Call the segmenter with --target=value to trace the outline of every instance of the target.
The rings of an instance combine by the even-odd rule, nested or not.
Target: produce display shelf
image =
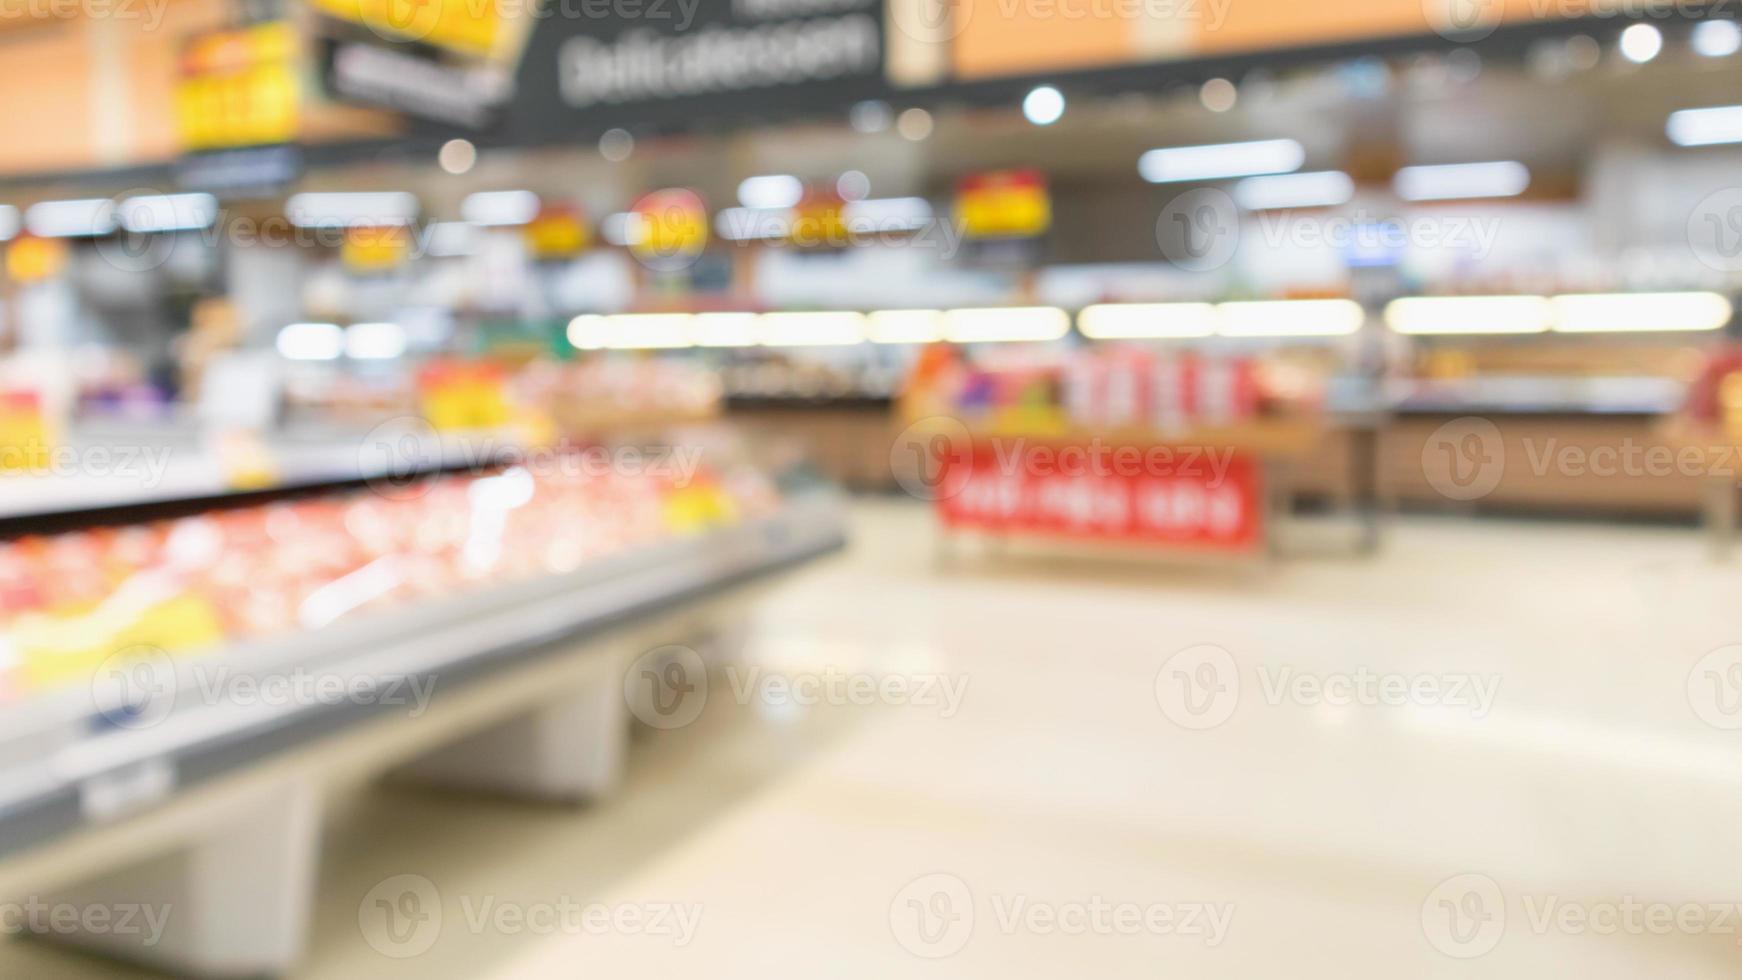
[[[256,704],[204,703],[194,675],[201,665],[222,664],[229,672],[263,678],[299,671],[355,685],[399,684],[416,677],[434,686],[433,711],[469,681],[634,619],[647,617],[798,565],[844,546],[840,501],[831,492],[812,491],[791,499],[769,518],[599,560],[573,573],[493,588],[474,594],[372,614],[357,621],[175,662],[176,678],[152,709],[163,720],[139,729],[118,726],[98,713],[90,690],[64,690],[59,697],[9,707],[0,728],[0,859],[71,831],[151,806],[192,785],[238,770],[302,741],[317,738],[396,707],[361,703]]]
[[[372,447],[368,433],[310,441],[284,439],[265,444],[271,466],[268,475],[240,479],[217,453],[172,433],[155,433],[119,449],[97,442],[70,441],[65,449],[73,460],[85,459],[93,446],[105,455],[66,473],[0,475],[0,535],[38,529],[34,522],[90,515],[117,515],[134,508],[215,503],[228,500],[476,468],[491,461],[484,457],[512,452],[519,444],[500,432],[477,432],[418,438],[414,444]],[[29,520],[31,527],[8,527]]]

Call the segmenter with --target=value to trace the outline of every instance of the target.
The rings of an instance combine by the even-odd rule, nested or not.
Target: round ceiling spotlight
[[[1023,100],[1022,109],[1025,118],[1031,123],[1037,126],[1048,126],[1058,121],[1063,116],[1066,106],[1065,97],[1057,88],[1049,85],[1044,85],[1032,89]]]
[[[1203,106],[1210,111],[1219,113],[1231,110],[1237,104],[1238,94],[1236,86],[1227,79],[1218,77],[1206,81],[1199,90],[1199,99]]]
[[[926,110],[921,108],[910,108],[900,113],[896,121],[897,132],[903,137],[911,141],[922,141],[932,133],[934,126],[932,115]]]
[[[627,160],[633,153],[635,141],[631,133],[621,128],[612,128],[601,135],[599,142],[599,153],[609,162],[618,163]]]
[[[475,146],[469,140],[456,138],[449,140],[440,147],[437,156],[438,165],[447,173],[453,175],[462,175],[470,171],[476,163],[478,153]]]
[[[1636,64],[1642,64],[1653,60],[1663,49],[1663,35],[1655,26],[1641,23],[1629,26],[1621,34],[1619,40],[1619,49],[1623,57]]]

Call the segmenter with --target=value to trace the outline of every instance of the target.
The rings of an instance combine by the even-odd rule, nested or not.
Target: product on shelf
[[[907,395],[907,414],[949,414],[1002,429],[1045,431],[1068,428],[1149,429],[1166,432],[1249,423],[1266,417],[1304,413],[1318,403],[1323,385],[1310,383],[1298,367],[1246,355],[1191,351],[1158,351],[1146,348],[1111,345],[1029,360],[980,366],[945,353],[922,358],[910,380]]]
[[[35,536],[0,544],[0,701],[79,681],[115,652],[141,646],[181,654],[217,650],[227,643],[322,627],[369,610],[576,570],[588,561],[773,512],[778,492],[759,470],[706,455],[691,473],[676,456],[663,466],[640,454],[631,466],[602,462],[596,448],[549,455],[487,475],[442,476],[385,495],[363,490],[219,510],[184,518],[118,528]]]
[[[49,453],[48,427],[39,397],[35,393],[0,391],[0,473],[38,470],[46,465]]]
[[[559,430],[572,434],[610,427],[617,422],[705,419],[718,414],[722,388],[716,374],[701,365],[661,358],[597,356],[573,362],[535,361],[523,368],[510,385],[516,399],[552,418]]]

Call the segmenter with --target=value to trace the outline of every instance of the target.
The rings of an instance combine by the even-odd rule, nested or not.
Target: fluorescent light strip
[[[856,344],[866,340],[866,316],[857,312],[789,312],[763,314],[756,324],[759,341],[766,346],[838,346]]]
[[[338,325],[330,323],[295,323],[282,328],[276,338],[276,348],[280,355],[291,360],[322,361],[336,360],[343,354],[346,346],[345,333]]]
[[[528,224],[536,218],[540,208],[540,201],[536,193],[524,190],[478,192],[467,196],[461,203],[461,215],[464,220],[480,226],[515,226]]]
[[[1678,110],[1670,114],[1666,123],[1666,134],[1671,141],[1682,147],[1702,146],[1742,142],[1742,104],[1703,108]]]
[[[1349,174],[1339,171],[1313,172],[1248,177],[1234,186],[1233,197],[1242,208],[1252,211],[1293,208],[1326,207],[1344,204],[1353,197],[1354,184]]]
[[[568,325],[567,337],[573,347],[586,350],[609,349],[677,349],[692,346],[690,314],[621,314],[605,316],[589,314],[575,317]]]
[[[403,355],[407,346],[406,332],[399,324],[390,322],[365,322],[352,324],[345,332],[344,347],[346,356],[356,360],[391,360]]]
[[[1008,308],[975,308],[950,310],[944,314],[944,335],[948,341],[960,344],[1057,340],[1066,335],[1070,328],[1070,317],[1061,309],[1053,307],[1012,307]]]
[[[1415,201],[1510,197],[1519,195],[1527,188],[1530,178],[1528,168],[1515,160],[1477,163],[1402,167],[1394,176],[1393,187],[1396,194],[1404,200]]]
[[[1215,307],[1208,303],[1160,303],[1156,304],[1105,304],[1089,306],[1078,313],[1077,328],[1086,337],[1099,340],[1206,337],[1214,333],[1217,323]]]
[[[1300,143],[1289,138],[1246,142],[1152,149],[1141,156],[1138,166],[1140,176],[1152,183],[1210,180],[1292,172],[1299,169],[1306,157]]]
[[[1365,322],[1365,311],[1358,302],[1345,299],[1295,300],[1230,302],[1217,305],[1216,312],[1220,322],[1218,331],[1222,336],[1255,338],[1266,337],[1338,336],[1354,334]]]
[[[1732,316],[1732,305],[1726,297],[1713,292],[1677,292],[1669,293],[1572,294],[1553,296],[1554,331],[1566,333],[1711,331],[1726,327]]]
[[[419,205],[415,196],[407,192],[307,192],[294,195],[286,202],[286,216],[295,227],[312,228],[343,227],[386,227],[412,224],[419,212]]]
[[[869,339],[876,343],[895,344],[927,344],[941,341],[944,336],[944,314],[937,310],[916,310],[881,310],[869,314]]]
[[[766,175],[747,178],[740,183],[737,190],[738,199],[744,207],[754,209],[785,209],[795,207],[803,197],[804,185],[798,177],[790,175]]]
[[[168,195],[148,195],[129,198],[121,203],[117,210],[121,226],[134,233],[154,233],[206,229],[216,220],[219,208],[217,198],[204,192]]]
[[[695,345],[706,347],[743,347],[754,346],[757,342],[757,315],[753,313],[703,313],[695,316],[691,323],[691,338]]]
[[[7,241],[16,236],[21,226],[21,217],[17,207],[10,205],[0,205],[0,241]]]
[[[1400,334],[1420,335],[1530,334],[1548,331],[1553,315],[1549,301],[1545,297],[1526,295],[1495,296],[1407,297],[1392,301],[1385,307],[1384,318],[1389,328]]]
[[[107,198],[41,202],[31,206],[25,211],[24,224],[29,233],[41,237],[93,237],[109,234],[117,228],[115,203]]]

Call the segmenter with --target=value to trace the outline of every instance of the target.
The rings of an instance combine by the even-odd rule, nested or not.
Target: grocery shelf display
[[[744,589],[842,546],[839,501],[822,485],[773,477],[716,443],[678,466],[613,471],[576,452],[492,468],[242,502],[175,519],[18,538],[0,545],[4,632],[0,632],[0,884],[33,889],[69,888],[161,853],[134,841],[102,866],[80,866],[61,852],[128,836],[135,818],[170,822],[168,834],[212,838],[263,833],[249,848],[289,849],[282,866],[231,869],[217,882],[176,868],[148,875],[155,889],[181,888],[194,916],[226,922],[240,896],[254,895],[262,911],[234,937],[182,932],[155,949],[110,949],[181,972],[255,973],[279,970],[299,954],[302,891],[313,857],[298,854],[309,827],[181,814],[177,801],[220,794],[277,812],[314,812],[307,774],[260,783],[261,775],[332,757],[421,773],[426,780],[565,798],[604,794],[615,784],[625,727],[623,635],[694,643],[699,631],[730,618]],[[555,724],[582,741],[554,762],[521,752],[480,767],[442,745],[474,735],[481,746],[514,717],[530,732]],[[502,703],[498,690],[531,672],[558,672],[556,681]],[[476,720],[478,702],[498,702],[493,722]],[[399,740],[392,751],[369,749],[386,731]]]

